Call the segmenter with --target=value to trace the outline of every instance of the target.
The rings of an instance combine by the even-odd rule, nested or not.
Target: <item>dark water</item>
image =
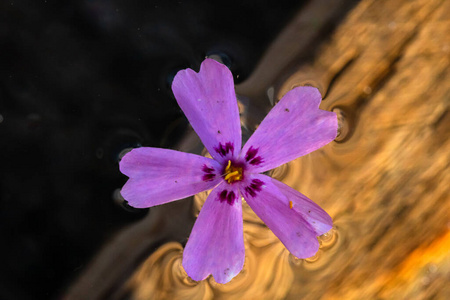
[[[135,210],[115,201],[114,193],[127,180],[118,170],[118,155],[123,149],[140,145],[170,147],[180,140],[188,125],[169,88],[171,80],[178,70],[188,67],[197,68],[206,55],[218,54],[231,69],[238,84],[247,78],[268,46],[303,3],[293,2],[228,1],[217,5],[209,1],[81,1],[57,1],[47,0],[19,1],[11,0],[0,3],[0,156],[2,160],[0,171],[0,233],[3,240],[1,250],[3,261],[1,269],[0,299],[50,299],[58,297],[83,270],[96,251],[120,229],[142,218],[148,210]]]

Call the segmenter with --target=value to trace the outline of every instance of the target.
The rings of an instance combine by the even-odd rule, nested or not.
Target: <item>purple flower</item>
[[[241,149],[241,127],[232,74],[225,66],[211,59],[207,59],[202,63],[199,74],[190,69],[178,71],[172,84],[172,89],[179,105],[213,159],[172,150],[145,147],[134,149],[123,157],[120,163],[120,171],[130,178],[120,192],[131,206],[139,208],[149,207],[188,197],[203,191],[212,189],[197,219],[184,251],[182,265],[192,279],[199,281],[211,274],[218,283],[227,283],[242,270],[245,258],[241,201],[242,197],[295,257],[304,258],[313,256],[319,248],[318,237],[332,228],[332,219],[327,213],[305,196],[286,185],[261,173],[270,170],[319,148],[335,139],[337,132],[337,116],[332,112],[320,110],[321,95],[317,89],[312,87],[298,87],[288,92],[266,117],[255,132]]]

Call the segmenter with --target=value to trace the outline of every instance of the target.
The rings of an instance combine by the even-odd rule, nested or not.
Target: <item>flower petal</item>
[[[241,192],[247,202],[253,210],[272,231],[292,254],[299,258],[307,258],[313,256],[319,249],[318,235],[322,234],[331,229],[331,218],[318,206],[304,196],[278,181],[262,174],[252,174],[245,179],[242,184]],[[292,201],[292,209],[289,202]]]
[[[212,188],[222,180],[220,176],[221,169],[221,165],[212,159],[192,154],[172,150],[156,148],[143,147],[134,149],[125,155],[120,162],[120,169],[122,173],[130,177],[122,189],[121,193],[131,206],[139,208],[149,207],[184,198]]]
[[[222,64],[211,59],[205,59],[201,65],[199,74],[191,69],[189,69],[179,71],[173,80],[172,87],[173,92],[178,103],[192,126],[213,158],[222,163],[226,161],[233,156],[237,157],[241,148],[241,131],[239,115],[232,74],[228,68]]]
[[[335,113],[318,109],[321,101],[321,96],[318,90],[312,87],[297,87],[286,94],[280,101],[270,112],[244,146],[242,153],[248,164],[250,172],[260,173],[274,168],[301,156],[309,153],[325,145],[334,140],[337,134],[337,117]]]
[[[195,223],[194,227],[186,245],[183,255],[183,266],[189,276],[194,280],[199,281],[204,279],[211,273],[217,283],[227,283],[240,272],[243,266],[245,258],[245,253],[243,237],[243,226],[241,198],[236,185],[230,185],[224,182],[212,191],[208,197]]]
[[[272,182],[287,199],[292,202],[292,209],[302,217],[314,230],[317,236],[319,236],[328,232],[332,228],[333,224],[332,218],[318,205],[301,193],[285,184],[272,178]]]

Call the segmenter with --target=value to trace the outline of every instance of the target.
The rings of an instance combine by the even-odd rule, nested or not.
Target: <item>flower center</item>
[[[235,181],[239,181],[242,180],[242,169],[241,167],[237,167],[232,165],[230,160],[228,160],[228,163],[226,167],[223,175],[225,180],[229,183],[231,183]]]

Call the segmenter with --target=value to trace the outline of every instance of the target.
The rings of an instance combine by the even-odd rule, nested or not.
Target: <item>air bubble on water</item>
[[[231,68],[232,63],[232,59],[225,53],[223,51],[219,51],[216,50],[212,51],[211,51],[206,54],[206,58],[209,58],[217,61],[223,64],[229,68]]]
[[[340,108],[334,108],[332,111],[337,114],[338,124],[338,133],[336,138],[335,141],[340,142],[344,140],[347,136],[348,135],[350,130],[347,116],[344,110]]]
[[[125,200],[122,196],[120,192],[121,190],[122,189],[118,188],[114,190],[113,193],[112,197],[114,202],[119,205],[123,205],[122,204]]]
[[[275,91],[273,86],[272,86],[268,88],[266,93],[267,93],[268,98],[271,105],[272,106],[274,106],[275,105],[274,96]]]
[[[120,152],[118,156],[119,160],[120,161],[126,154],[134,149],[135,148],[129,147],[131,148],[126,148],[121,151]]]

